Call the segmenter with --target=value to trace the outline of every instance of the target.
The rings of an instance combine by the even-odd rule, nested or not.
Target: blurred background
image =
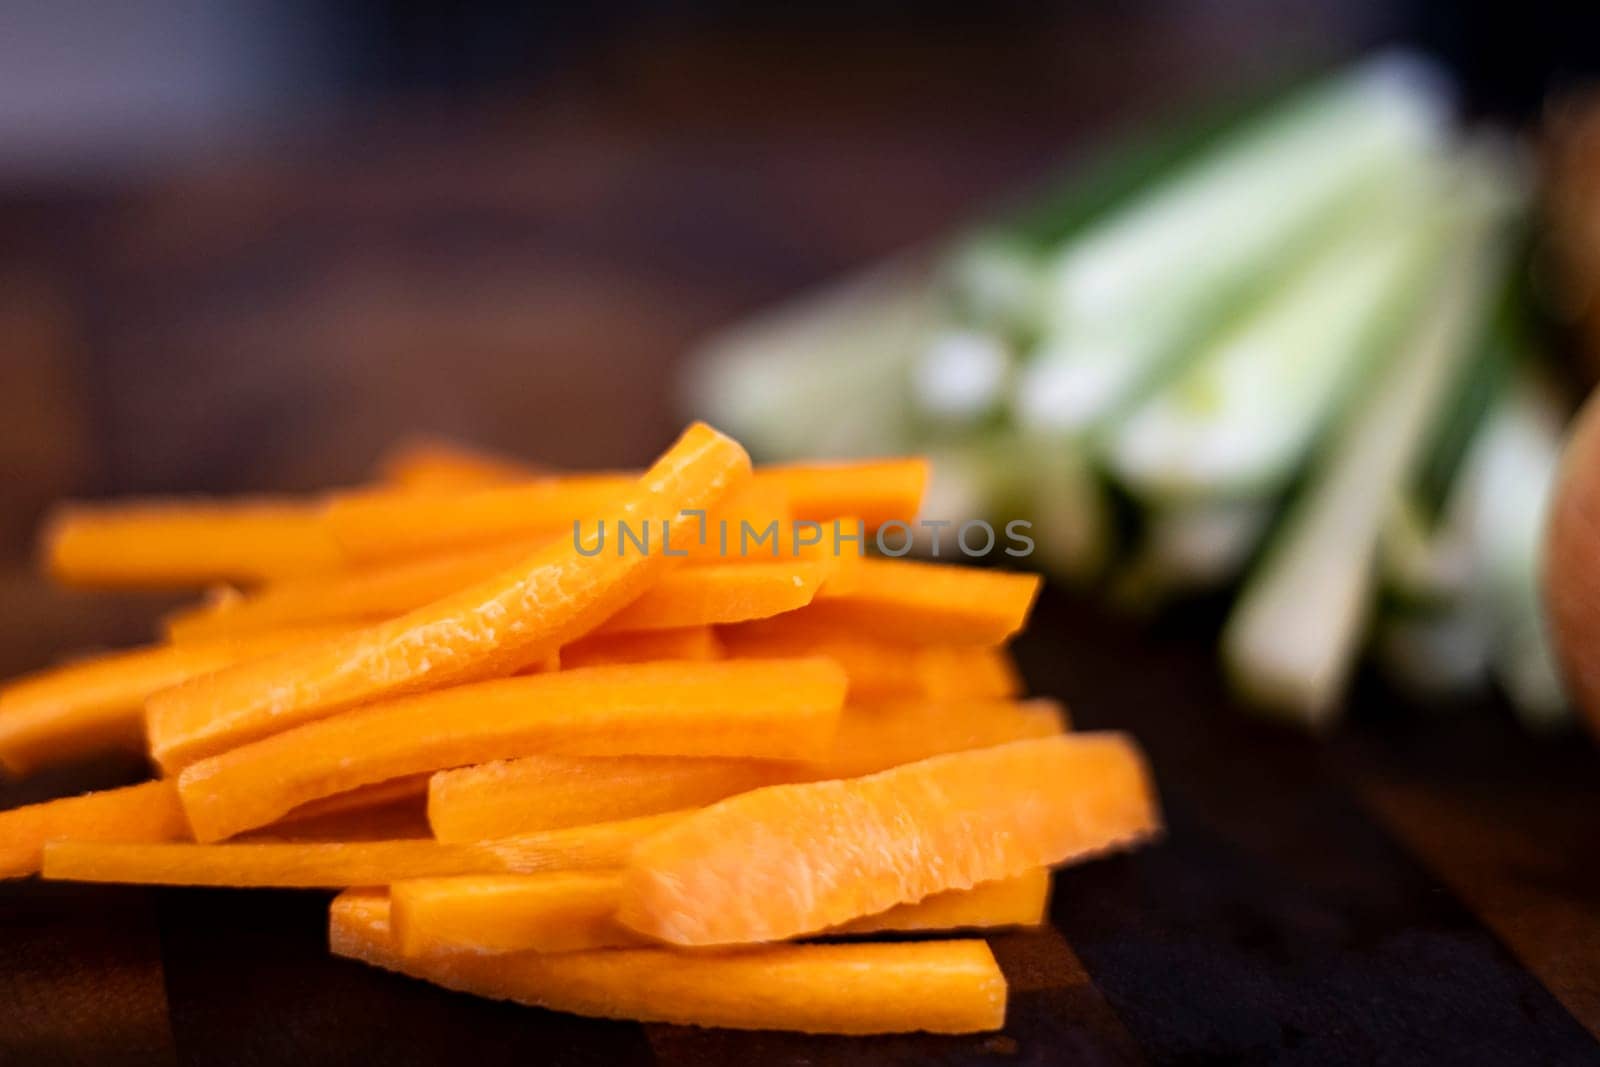
[[[1134,129],[1157,128],[1201,100],[1332,69],[1383,44],[1406,43],[1438,57],[1461,79],[1468,111],[1534,122],[1552,92],[1578,88],[1596,71],[1600,37],[1583,7],[1334,0],[1080,4],[623,2],[580,6],[147,0],[104,6],[9,0],[0,10],[0,449],[4,472],[4,668],[34,667],[65,646],[124,644],[148,631],[149,605],[45,592],[29,570],[32,534],[44,504],[59,496],[299,490],[358,481],[397,436],[431,431],[565,467],[641,463],[681,424],[678,364],[706,333],[790,294],[948,233]]]

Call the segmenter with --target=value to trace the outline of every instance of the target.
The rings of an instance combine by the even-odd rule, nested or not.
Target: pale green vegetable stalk
[[[1139,610],[1150,610],[1175,593],[1214,588],[1231,581],[1245,568],[1271,519],[1278,501],[1274,498],[1223,499],[1154,505],[1145,512],[1141,547],[1117,578],[1113,593],[1122,605]]]
[[[1334,240],[1207,345],[1180,372],[1108,430],[1104,453],[1110,471],[1132,494],[1145,501],[1259,498],[1277,493],[1291,479],[1322,431],[1401,324],[1433,273],[1441,233],[1437,214],[1426,209],[1430,195],[1438,195],[1437,169],[1420,166],[1395,185]]]
[[[1045,336],[1019,381],[1013,401],[1024,426],[1067,433],[1088,430],[1120,408],[1328,224],[1357,201],[1438,148],[1448,124],[1448,102],[1437,75],[1419,60],[1391,56],[1368,63],[1287,106],[1230,140],[1200,164],[1071,241],[1051,265],[1044,289]]]
[[[825,456],[842,457],[895,453],[909,447],[911,432],[905,380],[911,361],[927,340],[935,320],[935,294],[928,265],[915,259],[891,263],[728,329],[707,340],[690,358],[684,396],[689,409],[739,438],[761,457]]]
[[[1438,286],[1412,331],[1342,422],[1258,570],[1247,583],[1223,633],[1223,654],[1230,673],[1242,692],[1265,710],[1314,728],[1329,723],[1344,688],[1373,600],[1379,533],[1389,506],[1414,474],[1433,414],[1476,349],[1474,342],[1506,268],[1503,236],[1518,183],[1509,165],[1494,166],[1480,154],[1463,166],[1462,187],[1448,209],[1459,212],[1459,235],[1450,242]]]

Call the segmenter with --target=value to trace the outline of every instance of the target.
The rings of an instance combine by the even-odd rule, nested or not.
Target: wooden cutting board
[[[1081,728],[1129,728],[1150,751],[1170,826],[1160,845],[1058,874],[1050,929],[997,935],[992,943],[1013,990],[1004,1033],[967,1037],[820,1038],[597,1022],[478,1000],[328,957],[325,946],[326,894],[143,889],[15,883],[0,888],[0,1064],[508,1063],[681,1064],[1276,1062],[1418,1061],[1491,1064],[1600,1062],[1600,894],[1600,793],[1594,753],[1582,739],[1532,740],[1499,707],[1417,710],[1363,681],[1350,727],[1323,745],[1254,722],[1232,709],[1212,667],[1205,619],[1175,619],[1152,631],[1051,594],[1019,650],[1032,689],[1067,699]],[[101,779],[31,783],[27,792],[110,784],[125,768],[100,768]]]

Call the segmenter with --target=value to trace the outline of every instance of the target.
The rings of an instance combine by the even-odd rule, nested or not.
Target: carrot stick
[[[822,590],[814,603],[795,616],[795,623],[834,630],[877,635],[903,643],[999,645],[1022,630],[1042,582],[1040,576],[950,564],[900,560],[861,559],[851,568],[848,587]]]
[[[296,502],[268,500],[227,503],[203,501],[163,500],[116,504],[72,504],[60,510],[47,523],[42,549],[50,575],[63,582],[77,586],[180,587],[222,582],[252,583],[337,569],[346,561],[315,506]]]
[[[539,752],[597,755],[687,755],[806,759],[827,751],[842,707],[844,678],[834,663],[820,660],[677,662],[602,667],[512,678],[436,691],[356,710],[255,742],[193,764],[179,777],[179,792],[198,841],[215,841],[271,822],[299,805],[370,783],[428,771]]]
[[[740,622],[763,619],[808,605],[833,570],[827,561],[789,560],[780,562],[711,564],[680,568],[607,621],[596,632],[632,632]]]
[[[450,844],[427,840],[312,842],[260,842],[215,844],[109,844],[70,840],[56,840],[44,846],[44,877],[59,880],[112,883],[307,888],[384,884],[408,879],[484,873],[534,873],[565,870],[612,869],[623,863],[638,843],[683,817],[677,813],[471,844]]]
[[[400,881],[390,886],[392,936],[402,956],[412,958],[458,953],[567,952],[597,949],[648,946],[652,942],[615,920],[624,878],[620,871],[576,871],[526,875],[473,875]],[[1050,880],[1048,869],[1039,868],[1013,878],[945,892],[834,928],[826,934],[862,934],[886,931],[941,931],[1039,925],[1045,914]]]
[[[342,632],[341,626],[287,628],[268,634],[210,640],[181,646],[154,646],[108,654],[59,666],[17,679],[0,689],[0,764],[9,774],[20,777],[45,766],[63,763],[115,748],[143,749],[145,738],[143,703],[150,694],[220,668],[266,656]]]
[[[380,456],[377,473],[381,482],[400,488],[416,490],[455,490],[523,481],[535,476],[536,472],[531,466],[503,456],[443,438],[423,437],[403,441]]]
[[[186,839],[190,832],[171,781],[152,781],[137,785],[102,791],[0,811],[0,878],[22,877],[38,871],[46,842],[64,839],[99,842],[158,842]]]
[[[846,517],[859,518],[871,532],[894,520],[910,523],[918,516],[929,475],[929,463],[922,457],[832,464],[804,464],[765,466],[758,470],[757,480],[783,488],[795,519],[821,522]]]
[[[423,797],[413,796],[383,803],[313,815],[293,816],[239,836],[236,843],[281,842],[365,842],[409,839],[432,840],[431,830],[427,822]]]
[[[647,589],[679,560],[659,553],[601,551],[587,556],[567,538],[536,552],[501,574],[391,620],[311,647],[220,671],[151,697],[147,707],[153,755],[168,770],[233,746],[375,700],[505,674],[542,659],[591,630]],[[684,510],[710,508],[748,473],[748,459],[738,444],[702,424],[694,424],[610,514],[642,528],[677,530],[686,541]]]
[[[630,633],[604,633],[587,636],[562,649],[560,655],[561,663],[566,669],[665,660],[709,661],[723,658],[723,650],[713,628],[709,626],[691,627]]]
[[[916,1031],[967,1033],[997,1029],[1004,1025],[1006,983],[986,944],[978,940],[866,944],[783,945],[732,953],[683,953],[659,948],[544,954],[480,955],[467,953],[407,961],[398,951],[390,934],[388,898],[383,893],[367,890],[342,893],[331,908],[330,943],[333,953],[463,992],[588,1016],[732,1028],[858,1034]]]
[[[759,787],[787,782],[858,776],[943,753],[1056,734],[1064,730],[1063,711],[1051,701],[993,702],[948,705],[909,703],[884,707],[846,708],[828,755],[806,763],[774,761],[657,756],[584,757],[542,754],[439,771],[428,784],[428,818],[436,837],[449,841],[476,841],[524,832],[700,806]]]
[[[838,662],[849,678],[849,699],[853,702],[872,702],[902,698],[921,698],[944,701],[1013,697],[1021,692],[1021,679],[1006,649],[977,646],[908,645],[851,634],[833,633],[810,624],[792,625],[799,612],[753,624],[747,623],[719,628],[719,638],[733,658],[768,658],[824,656]]]
[[[932,758],[861,778],[769,787],[720,801],[642,844],[633,854],[618,915],[623,924],[649,936],[678,945],[715,945],[777,940],[811,933],[943,891],[1021,874],[1031,868],[1086,857],[1133,844],[1157,832],[1159,819],[1146,770],[1135,744],[1120,734],[1080,734],[1026,741]]]

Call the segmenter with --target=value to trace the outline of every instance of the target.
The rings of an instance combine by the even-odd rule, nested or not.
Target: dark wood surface
[[[31,526],[52,497],[133,492],[298,490],[360,479],[378,450],[406,431],[446,432],[559,465],[639,464],[668,439],[681,416],[672,393],[674,358],[703,330],[788,291],[933,235],[1041,174],[1116,121],[1157,111],[1263,59],[1262,40],[1306,44],[1304,30],[1261,21],[1195,55],[1190,27],[1132,32],[1109,16],[1077,22],[1069,39],[1004,44],[1009,77],[996,79],[991,40],[955,36],[897,47],[887,65],[869,40],[842,50],[826,79],[792,73],[793,43],[628,42],[543,86],[536,103],[342,114],[277,140],[228,147],[177,171],[127,184],[54,182],[0,189],[0,669],[15,673],[81,648],[144,639],[162,598],[104,597],[46,589],[29,568]],[[1149,749],[1171,826],[1162,844],[1059,875],[1050,930],[994,940],[1014,992],[1006,1034],[971,1038],[816,1039],[591,1022],[473,1000],[327,958],[324,894],[0,886],[0,1064],[1114,1062],[1600,1062],[1600,925],[1596,754],[1580,738],[1530,739],[1498,705],[1419,710],[1363,679],[1347,729],[1321,744],[1255,723],[1232,707],[1215,671],[1206,611],[1150,625],[1105,614],[1087,598],[1051,592],[1019,650],[1032,689],[1067,699],[1082,726],[1131,729]],[[134,779],[141,768],[115,761],[0,786],[0,807]]]

